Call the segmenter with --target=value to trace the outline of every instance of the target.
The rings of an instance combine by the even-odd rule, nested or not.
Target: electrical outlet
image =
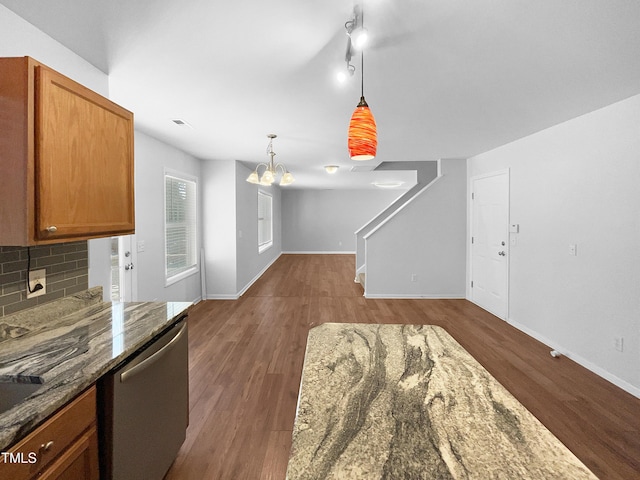
[[[614,340],[614,344],[615,350],[619,352],[623,352],[624,342],[624,338],[622,337],[615,337]]]
[[[418,278],[417,274],[412,274],[411,277],[411,282],[417,282]]]
[[[570,244],[569,247],[569,255],[573,256],[577,256],[577,245],[575,244]]]
[[[27,298],[37,297],[46,293],[46,269],[41,269],[39,270],[33,270],[29,272],[29,276],[27,284]]]
[[[141,240],[137,241],[137,252],[144,252],[146,247],[145,245],[145,241],[144,240]]]

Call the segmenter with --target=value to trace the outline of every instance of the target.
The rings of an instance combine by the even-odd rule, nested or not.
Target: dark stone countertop
[[[171,302],[109,303],[79,300],[75,298],[42,306],[14,317],[0,319],[0,383],[41,383],[41,387],[26,399],[9,410],[0,413],[0,450],[5,450],[24,437],[56,411],[148,342],[168,328],[184,315],[191,303],[187,302]]]

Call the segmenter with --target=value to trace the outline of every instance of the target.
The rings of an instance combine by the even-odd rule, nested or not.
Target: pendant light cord
[[[361,52],[361,97],[364,97],[364,47],[363,45]],[[364,31],[364,1],[362,2],[361,13],[361,27]]]
[[[31,261],[31,257],[30,248],[28,245],[27,250],[27,289],[29,293],[34,293],[37,291],[42,289],[43,287],[41,283],[36,283],[32,290],[30,283]]]
[[[361,96],[364,97],[364,51],[361,51]]]

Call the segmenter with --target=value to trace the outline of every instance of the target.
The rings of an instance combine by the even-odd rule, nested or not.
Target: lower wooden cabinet
[[[92,427],[69,447],[48,467],[36,478],[44,480],[70,480],[99,479],[97,460],[98,444],[96,427]]]
[[[97,425],[96,418],[96,388],[93,386],[72,401],[8,451],[8,455],[4,455],[4,461],[0,460],[0,478],[16,480],[45,479],[50,480],[99,480]]]

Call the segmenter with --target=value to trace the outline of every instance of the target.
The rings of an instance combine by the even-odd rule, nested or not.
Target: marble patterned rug
[[[441,327],[426,325],[376,325],[327,323],[314,328],[309,333],[287,474],[287,480],[354,479],[378,480],[421,479],[591,479],[596,478],[577,458]]]

